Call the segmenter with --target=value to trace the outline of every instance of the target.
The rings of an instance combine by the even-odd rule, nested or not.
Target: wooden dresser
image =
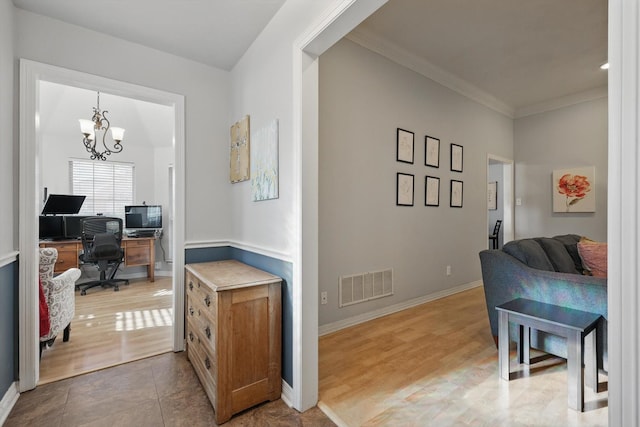
[[[279,399],[281,391],[281,278],[236,261],[224,261],[190,264],[185,266],[187,334],[187,354],[213,406],[218,424],[228,421],[232,415],[265,401]]]

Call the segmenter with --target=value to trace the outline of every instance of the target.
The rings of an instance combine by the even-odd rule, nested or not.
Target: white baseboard
[[[474,288],[482,286],[482,281],[478,280],[431,294],[409,300],[356,316],[320,326],[317,334],[321,336],[336,332],[342,329],[359,324],[416,306]]]
[[[18,399],[19,394],[16,382],[12,383],[0,402],[0,427],[4,424]]]
[[[293,393],[293,389],[289,385],[283,378],[282,381],[282,387],[281,398],[289,407],[293,407],[293,401],[292,403]]]

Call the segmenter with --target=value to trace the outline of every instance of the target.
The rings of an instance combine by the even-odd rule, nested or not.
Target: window
[[[73,194],[87,196],[79,214],[86,215],[104,214],[105,216],[124,217],[124,206],[132,204],[134,197],[133,193],[134,183],[134,163],[102,162],[70,159],[71,179],[71,190]]]

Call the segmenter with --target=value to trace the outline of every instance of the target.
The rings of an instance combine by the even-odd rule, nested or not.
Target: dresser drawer
[[[215,316],[210,316],[208,311],[201,305],[199,301],[188,297],[187,304],[187,318],[193,329],[197,331],[204,342],[210,349],[213,355],[215,354],[216,344],[217,324],[217,320]]]
[[[218,299],[217,292],[212,291],[210,287],[203,283],[190,273],[187,273],[186,278],[186,286],[187,298],[196,302],[206,314],[204,315],[213,318],[217,318],[217,309]]]
[[[78,268],[78,254],[74,247],[72,250],[62,250],[58,247],[58,257],[54,269],[54,273],[63,272],[70,268]]]

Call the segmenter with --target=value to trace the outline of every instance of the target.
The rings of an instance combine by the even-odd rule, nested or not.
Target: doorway
[[[513,160],[490,154],[487,157],[487,197],[489,204],[487,212],[487,223],[488,235],[492,235],[497,221],[502,221],[498,235],[497,244],[497,248],[501,248],[505,243],[514,239],[514,202],[513,198],[514,190],[514,169]],[[490,250],[493,246],[491,240],[487,239],[488,247]],[[491,200],[494,196],[495,200]]]
[[[91,90],[99,90],[116,95],[167,106],[173,109],[173,128],[172,141],[174,180],[170,193],[174,203],[173,212],[168,213],[173,219],[172,263],[173,289],[172,306],[173,322],[171,343],[173,351],[184,350],[184,281],[181,273],[184,267],[184,116],[184,97],[166,92],[23,59],[20,63],[20,188],[19,203],[21,215],[19,224],[21,261],[19,267],[20,293],[18,298],[19,314],[19,387],[21,392],[34,388],[39,380],[38,309],[38,293],[36,284],[38,275],[38,216],[40,183],[39,178],[40,166],[43,160],[41,152],[39,89],[42,81]]]

